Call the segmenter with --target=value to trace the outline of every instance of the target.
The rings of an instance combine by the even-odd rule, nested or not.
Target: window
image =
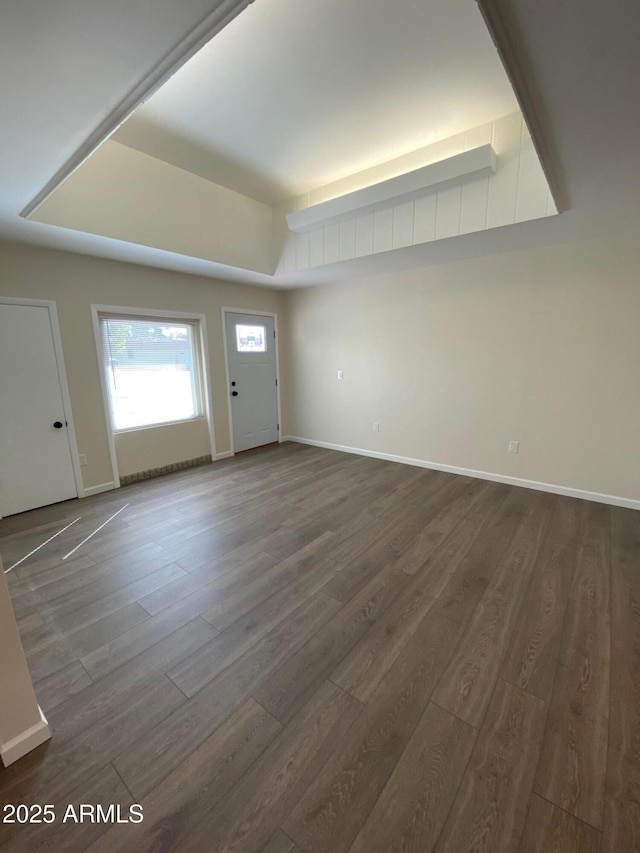
[[[266,352],[266,330],[265,326],[236,324],[236,340],[237,352],[241,353],[252,352],[258,352],[262,353]]]
[[[99,315],[103,354],[114,430],[124,430],[197,418],[202,416],[201,372],[197,321],[172,320],[161,318],[108,315]]]

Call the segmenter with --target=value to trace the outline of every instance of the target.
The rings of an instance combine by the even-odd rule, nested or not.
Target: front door
[[[48,307],[0,303],[0,516],[5,516],[75,497],[77,493],[50,316]]]
[[[238,452],[278,441],[278,418],[274,318],[260,315],[225,312],[231,413],[232,418],[234,451]]]

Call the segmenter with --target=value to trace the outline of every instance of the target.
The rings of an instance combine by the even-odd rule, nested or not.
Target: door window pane
[[[202,415],[199,360],[195,323],[174,322],[158,318],[143,319],[126,317],[102,317],[100,321],[104,358],[114,429],[121,430],[196,418]]]
[[[236,324],[236,342],[237,352],[241,353],[252,352],[266,352],[266,328],[263,326]]]

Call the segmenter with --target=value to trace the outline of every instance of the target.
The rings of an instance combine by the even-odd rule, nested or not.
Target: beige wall
[[[0,293],[4,296],[54,300],[57,306],[79,452],[88,454],[88,465],[82,469],[85,488],[97,486],[112,481],[107,428],[102,400],[90,305],[97,304],[199,313],[206,315],[210,366],[210,393],[213,404],[216,451],[222,454],[230,449],[221,311],[221,306],[280,312],[283,305],[283,294],[273,291],[79,255],[8,243],[0,243]],[[210,452],[205,424],[150,430],[133,434],[120,442],[121,475],[203,455]]]
[[[618,241],[577,244],[492,257],[298,291],[291,294],[284,343],[284,433],[298,437],[631,499],[640,499],[638,440],[640,433],[640,245]],[[507,454],[507,442],[520,440],[519,455]],[[374,420],[380,423],[380,434],[371,431]],[[337,369],[344,369],[344,381],[337,380]]]
[[[170,464],[197,458],[211,454],[211,445],[208,422],[205,418],[191,421],[129,431],[115,435],[115,447],[119,473],[122,476],[163,467]]]
[[[3,567],[0,559],[0,743],[0,749],[4,762],[8,764],[6,749],[33,727],[41,726],[41,718],[14,615]],[[46,728],[38,739],[39,744],[49,736]],[[38,744],[33,742],[30,748]]]
[[[640,245],[621,241],[600,241],[504,255],[297,291],[287,294],[115,262],[12,244],[0,244],[0,292],[6,296],[53,299],[57,302],[79,450],[89,456],[83,475],[87,488],[112,480],[90,309],[92,303],[205,313],[207,319],[217,453],[230,449],[220,306],[280,312],[287,306],[281,345],[283,434],[629,499],[640,499],[640,472],[636,442],[640,429],[640,336],[636,327],[640,309]],[[132,434],[130,446],[120,450],[124,474],[202,454],[203,436],[190,424],[184,433],[169,427]],[[519,455],[509,455],[505,447],[511,438],[521,442]],[[381,423],[380,434],[372,433],[373,420]],[[338,368],[346,371],[343,382],[336,379]]]
[[[50,196],[32,216],[34,220],[113,238],[269,274],[274,270],[272,243],[272,210],[270,206],[221,186],[110,139],[103,145]]]

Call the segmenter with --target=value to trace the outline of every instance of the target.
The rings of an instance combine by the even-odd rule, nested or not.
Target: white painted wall
[[[110,139],[90,157],[31,217],[37,221],[174,252],[227,265],[268,274],[273,273],[272,240],[272,209],[268,205],[218,185]]]
[[[531,139],[520,113],[515,113],[319,189],[274,208],[274,231],[280,251],[277,273],[288,275],[304,269],[502,226],[555,214],[555,208]],[[456,155],[488,143],[492,144],[498,157],[496,174],[462,183],[436,192],[417,193],[413,199],[369,213],[346,218],[340,223],[317,228],[309,233],[292,234],[281,221],[287,213],[320,203]]]
[[[294,291],[288,295],[288,316],[283,335],[284,435],[474,471],[640,501],[640,426],[639,243],[619,240],[580,243],[497,256]],[[520,454],[507,454],[508,441],[520,440]],[[373,421],[380,422],[380,433],[372,432]],[[344,381],[337,380],[337,370],[344,369]]]

